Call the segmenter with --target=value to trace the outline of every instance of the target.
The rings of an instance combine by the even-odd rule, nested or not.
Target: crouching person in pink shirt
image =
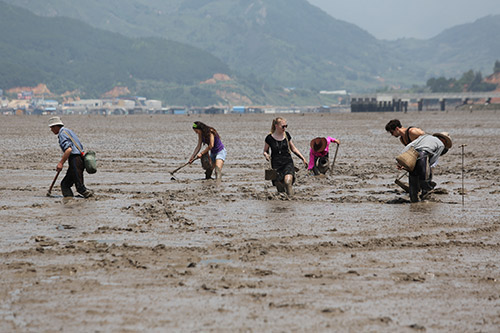
[[[333,138],[328,136],[327,138],[322,137],[318,137],[310,141],[310,153],[309,159],[308,170],[312,170],[315,175],[325,174],[329,169],[329,145],[333,142],[340,145],[340,140]]]

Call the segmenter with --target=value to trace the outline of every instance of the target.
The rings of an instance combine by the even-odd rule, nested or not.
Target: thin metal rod
[[[462,192],[461,190],[462,198],[462,206],[464,206],[464,197],[465,193],[464,180],[464,147],[467,145],[463,144],[460,146],[462,149]]]

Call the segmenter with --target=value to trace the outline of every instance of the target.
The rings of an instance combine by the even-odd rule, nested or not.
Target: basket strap
[[[81,152],[79,153],[83,155],[84,153],[77,143],[75,141],[71,135],[71,134],[66,131],[63,132],[68,136],[75,146],[75,147]]]

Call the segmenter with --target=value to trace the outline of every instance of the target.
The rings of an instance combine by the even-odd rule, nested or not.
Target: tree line
[[[434,78],[430,78],[425,85],[433,92],[483,92],[492,91],[498,88],[496,84],[485,82],[480,71],[476,72],[470,70],[462,74],[462,75],[459,79],[442,77]],[[500,61],[497,60],[494,65],[493,72],[496,73],[500,73]]]

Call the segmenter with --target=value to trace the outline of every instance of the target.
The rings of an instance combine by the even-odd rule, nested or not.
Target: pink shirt
[[[323,152],[319,153],[315,151],[311,148],[310,151],[310,155],[308,167],[308,170],[310,170],[314,167],[314,163],[315,157],[322,157],[326,155],[328,153],[329,149],[329,145],[330,143],[335,141],[337,139],[328,136],[326,139],[327,140],[327,144],[325,149]]]

